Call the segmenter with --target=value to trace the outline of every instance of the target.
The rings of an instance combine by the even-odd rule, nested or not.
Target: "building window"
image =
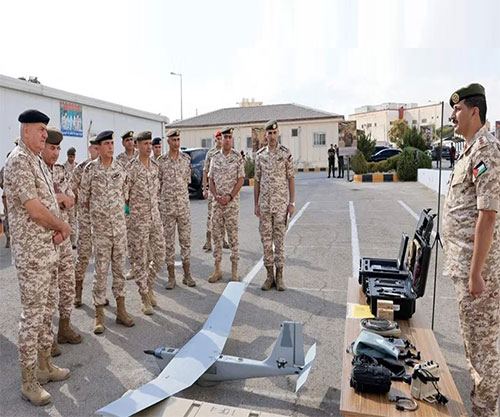
[[[252,137],[247,137],[246,140],[246,147],[251,149],[253,148]]]
[[[417,124],[417,121],[416,120],[412,120],[412,124],[415,125]]]
[[[391,127],[394,123],[392,120],[390,123]]]
[[[316,146],[322,146],[326,145],[326,134],[324,133],[314,133],[313,138],[313,145]]]
[[[422,119],[421,123],[427,123],[427,119]]]
[[[377,125],[377,123],[374,123],[374,127],[378,126]]]
[[[210,138],[203,138],[205,139],[201,139],[201,147],[208,148],[210,148],[212,145],[212,139]]]
[[[368,128],[371,128],[372,126],[371,122],[370,124],[369,122],[367,125]]]

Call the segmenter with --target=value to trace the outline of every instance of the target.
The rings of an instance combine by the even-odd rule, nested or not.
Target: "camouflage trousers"
[[[2,195],[2,200],[4,208],[4,219],[3,223],[4,231],[7,243],[10,239],[10,236],[8,220],[8,209],[5,195]]]
[[[132,270],[133,268],[133,257],[132,255],[133,251],[132,244],[132,240],[130,234],[131,228],[133,224],[133,223],[130,218],[130,214],[125,214],[126,223],[127,237],[127,255],[130,261],[130,266]]]
[[[57,274],[57,278],[59,293],[59,316],[65,318],[69,318],[71,314],[75,295],[75,278],[73,254],[72,245],[70,239],[66,239],[59,247],[59,258]]]
[[[499,417],[498,407],[499,391],[500,358],[498,345],[500,328],[500,272],[495,262],[486,262],[482,275],[485,282],[485,289],[479,298],[475,299],[470,295],[468,282],[469,282],[468,266],[471,262],[472,252],[464,260],[459,253],[465,251],[457,247],[459,252],[453,252],[453,257],[457,262],[449,259],[445,264],[445,271],[453,280],[457,297],[460,325],[465,352],[473,385],[471,396],[473,417]],[[467,268],[462,267],[467,264]]]
[[[181,250],[181,259],[183,263],[190,262],[191,228],[191,218],[189,208],[186,210],[162,215],[165,241],[165,261],[167,265],[174,265],[175,261],[175,247],[176,225],[179,237],[179,243]]]
[[[89,263],[92,252],[92,244],[91,233],[90,218],[88,212],[85,212],[79,209],[78,218],[78,229],[77,250],[77,254],[75,266],[75,281],[84,281],[85,273]]]
[[[238,238],[239,224],[239,200],[234,200],[225,206],[223,206],[216,202],[215,201],[213,206],[212,229],[212,233],[214,244],[213,254],[215,261],[222,261],[222,253],[224,230],[226,230],[228,236],[229,244],[231,248],[231,253],[230,258],[231,262],[237,262],[239,259],[239,242]]]
[[[68,211],[68,223],[70,224],[71,228],[71,232],[70,239],[72,246],[75,246],[77,242],[77,229],[76,212],[76,208],[74,207]]]
[[[14,259],[20,288],[21,306],[21,314],[19,326],[19,337],[18,342],[20,367],[29,367],[37,362],[37,351],[51,348],[53,342],[52,321],[56,306],[57,288],[57,273],[58,253],[52,242],[43,245],[39,245],[35,248],[31,247],[21,247],[19,243],[13,242]]]
[[[162,225],[153,221],[145,222],[141,219],[136,219],[134,223],[135,225],[129,232],[131,252],[131,258],[135,280],[141,295],[146,295],[149,289],[148,286],[153,284],[162,268],[164,263],[165,251],[165,242],[163,229]]]
[[[264,264],[266,267],[274,264],[278,267],[284,267],[285,253],[284,247],[287,222],[287,206],[283,209],[279,210],[275,213],[268,211],[261,211],[259,219],[259,230],[263,247],[264,255]]]
[[[207,224],[206,231],[208,232],[212,232],[212,221],[213,205],[215,200],[211,192],[208,193],[207,202]]]
[[[121,233],[114,231],[110,233],[92,233],[92,243],[94,248],[95,266],[95,272],[93,284],[93,300],[95,306],[101,306],[105,304],[106,297],[107,275],[111,263],[112,274],[113,278],[112,283],[112,291],[114,298],[125,297],[125,286],[124,267],[125,263],[127,242],[126,233]]]

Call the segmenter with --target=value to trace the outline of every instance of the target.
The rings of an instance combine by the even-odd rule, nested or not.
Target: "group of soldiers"
[[[95,266],[92,294],[95,309],[94,334],[105,332],[104,308],[109,302],[106,297],[107,275],[111,264],[112,278],[111,290],[116,301],[116,322],[127,327],[135,325],[125,306],[125,282],[127,277],[135,279],[142,302],[141,309],[144,314],[151,315],[158,302],[152,287],[165,262],[168,273],[167,289],[175,288],[175,234],[179,235],[184,284],[191,287],[197,285],[190,273],[191,221],[188,185],[191,181],[191,158],[180,150],[180,132],[176,128],[167,131],[168,152],[162,156],[161,138],[153,139],[150,131],[139,132],[127,131],[122,136],[123,152],[114,159],[114,131],[106,130],[91,138],[88,147],[89,158],[76,165],[74,151],[70,149],[66,164],[57,164],[63,135],[56,127],[48,126],[49,117],[37,110],[27,110],[20,115],[21,135],[18,144],[8,157],[4,172],[4,189],[9,210],[12,252],[20,287],[21,301],[21,315],[19,333],[19,358],[22,375],[22,397],[37,406],[51,402],[50,394],[40,385],[52,381],[60,381],[69,377],[71,371],[56,366],[50,358],[61,353],[58,343],[79,344],[83,338],[71,327],[70,318],[73,306],[81,306],[84,276],[92,254]],[[259,150],[256,156],[254,195],[255,213],[260,219],[259,229],[264,250],[264,264],[268,272],[262,290],[285,290],[283,274],[284,258],[284,240],[288,218],[294,213],[294,170],[292,157],[288,149],[278,143],[278,123],[271,120],[265,127],[268,145]],[[207,152],[204,170],[204,197],[208,198],[207,243],[213,242],[214,270],[207,279],[211,284],[222,279],[221,261],[226,232],[231,250],[231,280],[238,281],[239,242],[239,193],[244,181],[243,158],[233,147],[233,128],[227,126],[216,133],[216,145]],[[52,320],[57,304],[59,308],[59,323],[57,337],[52,332]],[[126,278],[124,269],[128,252],[131,268]]]

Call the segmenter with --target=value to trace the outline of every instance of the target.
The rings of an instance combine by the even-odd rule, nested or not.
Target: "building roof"
[[[144,111],[101,100],[77,94],[72,93],[23,80],[18,79],[2,75],[0,75],[0,87],[21,91],[46,97],[70,102],[100,109],[109,110],[115,112],[160,122],[169,123],[169,119],[165,116]]]
[[[319,110],[296,104],[276,104],[251,107],[241,107],[225,108],[187,119],[172,123],[168,126],[180,128],[185,127],[203,127],[244,124],[253,123],[264,123],[270,120],[277,120],[278,122],[337,118],[343,120],[344,116]]]

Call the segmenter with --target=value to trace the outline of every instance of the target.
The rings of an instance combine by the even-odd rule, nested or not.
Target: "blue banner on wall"
[[[81,105],[68,102],[60,101],[60,121],[61,131],[64,136],[83,137],[83,130],[82,109]]]

